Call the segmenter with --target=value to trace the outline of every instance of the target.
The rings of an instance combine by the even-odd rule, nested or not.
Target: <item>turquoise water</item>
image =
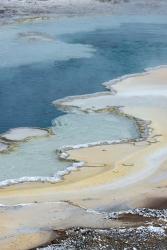
[[[18,179],[24,176],[28,177],[47,176],[53,176],[58,171],[66,169],[69,164],[59,160],[56,154],[56,150],[63,146],[71,145],[92,143],[92,142],[134,138],[138,137],[138,131],[133,121],[123,117],[116,116],[109,114],[83,114],[79,113],[63,115],[63,113],[57,110],[51,105],[52,101],[66,96],[93,93],[105,90],[101,83],[126,74],[141,72],[144,68],[163,64],[167,64],[167,30],[166,17],[162,20],[156,20],[157,24],[152,24],[152,18],[149,22],[143,18],[135,21],[125,17],[121,19],[116,17],[98,17],[88,18],[75,18],[56,21],[30,24],[7,26],[0,29],[0,122],[0,132],[6,131],[10,128],[23,126],[36,127],[45,127],[53,125],[54,136],[46,138],[41,138],[32,140],[26,143],[22,143],[15,151],[0,156],[0,181],[11,179]],[[29,32],[33,32],[35,39],[28,37]]]
[[[133,121],[128,119],[125,117],[121,117],[105,113],[99,114],[91,113],[89,114],[70,114],[64,115],[56,119],[53,123],[53,131],[55,132],[55,136],[44,138],[35,139],[23,144],[18,148],[14,151],[9,154],[4,154],[0,156],[0,181],[8,179],[12,179],[19,178],[25,176],[52,176],[58,171],[66,169],[68,165],[72,164],[64,161],[59,160],[56,154],[56,150],[64,146],[71,145],[85,144],[94,142],[103,141],[113,140],[125,138],[134,138],[138,137],[138,132],[135,125]]]
[[[120,24],[120,18],[106,17],[95,17],[93,18],[73,18],[55,22],[47,22],[13,26],[6,28],[1,28],[0,33],[0,113],[1,120],[0,125],[0,132],[4,132],[10,128],[24,126],[46,127],[50,126],[52,120],[62,114],[51,105],[52,101],[66,96],[91,93],[104,90],[101,83],[126,74],[140,72],[146,67],[149,67],[167,63],[167,24],[165,24],[165,19],[156,24],[150,23],[143,18],[135,21],[126,17],[121,20],[122,24]],[[19,33],[34,32],[41,32],[52,37],[52,41],[20,39]],[[154,17],[154,21],[159,22]]]

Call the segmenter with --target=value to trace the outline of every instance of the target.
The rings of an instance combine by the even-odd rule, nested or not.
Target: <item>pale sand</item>
[[[93,220],[90,219],[85,209],[78,208],[78,205],[87,208],[113,208],[118,206],[123,208],[130,207],[144,207],[153,198],[167,198],[167,177],[166,173],[167,167],[167,108],[167,97],[166,93],[167,89],[167,68],[152,70],[145,75],[132,77],[121,81],[114,85],[117,94],[111,95],[92,96],[61,102],[61,106],[77,106],[83,110],[92,107],[94,109],[105,108],[109,106],[126,106],[121,110],[130,115],[142,119],[152,121],[150,134],[145,142],[140,142],[102,146],[73,150],[69,151],[69,159],[72,159],[85,161],[85,167],[65,177],[64,181],[57,184],[25,184],[8,187],[0,190],[0,203],[12,205],[20,203],[39,202],[36,211],[32,205],[22,208],[22,212],[13,209],[4,211],[2,216],[3,220],[1,224],[1,232],[7,239],[0,239],[0,243],[4,244],[2,249],[8,249],[9,244],[15,244],[12,249],[17,249],[18,233],[20,229],[31,228],[47,228],[47,230],[56,229],[60,227],[66,228],[70,226],[83,226],[83,220],[86,226],[120,226],[109,222],[104,223],[100,215],[93,214]],[[71,207],[76,210],[69,215],[68,211],[71,205],[67,203],[61,203],[58,210],[56,202],[66,200],[76,203]],[[28,249],[27,242],[23,240],[21,249]],[[15,232],[14,240],[9,239],[10,231]],[[10,215],[16,211],[20,212],[15,213],[14,220]],[[84,211],[84,221],[79,211]],[[53,208],[48,210],[51,203]],[[11,219],[13,223],[8,223]],[[62,211],[60,214],[59,209]]]
[[[97,215],[91,211],[87,211],[83,208],[76,206],[67,202],[44,202],[41,204],[32,204],[23,206],[13,207],[0,208],[0,221],[1,219],[0,230],[1,234],[0,239],[0,249],[6,250],[10,249],[14,250],[15,249],[29,249],[34,248],[45,243],[50,242],[58,236],[56,230],[61,230],[73,227],[79,227],[77,226],[97,228],[117,227],[122,224],[119,222],[115,222],[111,220],[106,220],[103,215]]]

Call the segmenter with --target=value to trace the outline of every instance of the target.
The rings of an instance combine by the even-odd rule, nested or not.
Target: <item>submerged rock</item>
[[[48,135],[48,131],[45,129],[22,127],[23,128],[17,128],[11,129],[5,133],[3,134],[1,134],[1,138],[11,141],[21,141],[29,138],[41,136],[45,136]]]
[[[45,33],[39,32],[22,32],[18,34],[18,38],[21,39],[25,39],[29,41],[43,41],[50,42],[54,41],[54,38],[49,35]]]

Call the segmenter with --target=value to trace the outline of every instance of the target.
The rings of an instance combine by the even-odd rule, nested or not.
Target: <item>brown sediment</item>
[[[154,197],[152,198],[151,198],[146,201],[144,206],[147,208],[154,209],[167,209],[167,198],[165,197]]]
[[[122,214],[118,216],[117,220],[119,220],[123,222],[126,222],[131,225],[133,224],[133,225],[135,224],[137,226],[147,224],[149,222],[154,222],[154,224],[157,220],[158,219],[154,219],[150,217],[145,217],[141,215],[134,214],[128,213],[130,214],[124,213],[126,214]]]
[[[152,233],[146,228],[140,228],[123,228],[116,230],[112,229],[108,230],[102,230],[96,229],[94,230],[90,228],[84,229],[86,228],[73,228],[65,231],[67,235],[67,238],[63,240],[55,240],[52,247],[56,249],[59,247],[63,249],[85,250],[92,250],[103,249],[107,250],[116,249],[146,249],[153,250],[162,249],[166,249],[167,239],[166,235],[160,234]]]

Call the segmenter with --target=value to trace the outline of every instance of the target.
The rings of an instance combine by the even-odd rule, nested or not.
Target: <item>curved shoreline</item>
[[[85,95],[83,96],[77,97],[76,99],[70,97],[70,99],[66,98],[64,101],[62,100],[57,104],[62,106],[60,107],[63,108],[67,106],[69,107],[67,108],[73,108],[75,105],[75,109],[77,107],[78,109],[87,110],[87,106],[82,105],[82,100],[84,100],[84,103],[86,103],[86,99],[88,100],[92,98],[94,100],[100,96],[101,95],[95,96],[94,95],[90,96],[90,95],[86,97]],[[129,76],[131,77],[125,76],[118,79],[110,81],[107,85],[109,85],[109,87],[113,92],[113,85],[115,82],[115,87],[120,81],[120,83],[123,81],[130,80],[130,78],[136,79],[134,78],[139,77],[144,77],[148,75],[151,75],[151,73],[159,70],[164,69],[166,70],[166,66],[165,66],[154,67],[156,68],[147,69],[145,73],[139,74],[134,74]],[[72,152],[72,156],[70,158],[70,152],[67,158],[70,159],[72,158],[74,160],[81,159],[80,157],[78,158],[76,157],[75,159],[75,152],[73,155],[73,151],[77,152],[77,150],[69,150]],[[147,138],[146,137],[146,142],[147,140],[149,141],[150,139],[150,143],[152,143],[156,142],[156,141],[155,137],[159,135],[158,134],[156,135],[153,134],[151,139]],[[112,96],[119,94],[119,91],[118,91],[114,89],[114,95]],[[77,105],[77,100],[81,100],[80,101],[81,106]],[[94,107],[94,110],[96,110],[100,107],[98,106],[99,107]],[[102,94],[101,96],[105,98],[105,97],[107,97]],[[166,96],[163,90],[162,94]],[[163,163],[158,162],[160,163],[159,164],[158,166]],[[84,150],[87,152],[88,152],[88,150]],[[122,109],[126,109],[126,107]],[[154,130],[153,126],[152,129],[153,130]],[[166,159],[165,157],[164,162]],[[81,152],[83,151],[81,150],[80,150]],[[126,87],[125,85],[124,88]],[[105,105],[107,105],[106,103]],[[136,115],[135,117],[137,117]],[[162,158],[161,156],[160,158]],[[149,93],[148,94],[149,96]],[[126,95],[125,96],[126,98]],[[129,108],[128,109],[129,111]],[[129,115],[129,112],[128,113]],[[158,155],[157,156],[158,158]],[[84,158],[83,159],[84,161]]]
[[[67,104],[71,102],[71,103],[76,100],[79,99],[89,99],[87,98],[92,97],[105,96],[103,95],[110,96],[118,94],[116,93],[118,92],[114,89],[114,85],[116,85],[125,80],[132,78],[144,76],[149,75],[152,71],[160,69],[167,69],[167,65],[161,65],[153,67],[145,68],[143,72],[136,73],[123,75],[123,76],[113,79],[103,83],[101,83],[106,89],[106,91],[101,92],[97,92],[90,94],[79,95],[73,96],[68,96],[64,98],[56,100],[52,102],[56,107],[62,109],[60,110],[66,111],[67,108],[70,108],[70,110],[77,108],[81,109],[81,107],[70,105]],[[109,108],[114,108],[110,106],[109,106]],[[119,106],[116,106],[116,108],[119,108]],[[139,118],[135,117],[133,118],[137,119]],[[95,108],[94,110],[96,110]],[[82,111],[84,111],[83,109]]]
[[[149,140],[152,132],[152,128],[150,127],[151,121],[147,121],[134,116],[124,112],[119,106],[108,106],[102,109],[105,113],[109,108],[111,113],[117,112],[119,115],[128,117],[129,119],[133,119],[138,127],[139,131],[139,138],[108,141],[103,141],[77,145],[71,146],[65,146],[59,149],[57,152],[60,158],[61,159],[70,161],[72,164],[71,166],[67,167],[67,169],[63,171],[58,171],[55,176],[51,177],[43,177],[39,176],[29,177],[22,177],[18,179],[14,179],[1,181],[1,187],[9,186],[15,184],[19,184],[28,182],[31,186],[31,182],[41,182],[56,183],[62,181],[62,177],[83,166],[84,166],[84,161],[79,161],[75,159],[70,159],[69,151],[77,150],[87,148],[91,148],[99,146],[129,143],[135,143]],[[71,111],[76,108],[85,112],[89,109],[82,109],[81,107],[67,104],[80,99],[85,99],[83,100],[105,96],[111,97],[117,95],[117,91],[113,87],[121,82],[131,78],[139,77],[149,75],[153,71],[160,69],[166,69],[167,66],[163,65],[157,67],[146,69],[145,68],[145,72],[122,76],[122,77],[115,79],[103,84],[106,88],[110,90],[110,91],[99,92],[91,94],[66,97],[60,100],[57,100],[53,102],[56,106],[64,111],[69,110]],[[89,112],[91,111],[97,112],[102,111],[98,107],[98,109],[90,107]],[[23,142],[28,140],[26,139],[31,139],[31,136],[20,141]],[[154,140],[149,142],[154,144]],[[49,131],[49,129],[44,129],[40,129]]]
[[[53,185],[48,183],[24,183],[3,188],[0,189],[0,196],[1,204],[6,204],[0,208],[0,217],[2,221],[0,230],[5,237],[0,240],[2,246],[9,246],[14,243],[17,250],[21,243],[23,249],[28,249],[30,236],[29,233],[23,233],[26,228],[35,228],[37,233],[32,232],[33,238],[31,242],[35,247],[50,241],[53,236],[53,231],[61,229],[67,229],[72,227],[111,228],[119,231],[120,227],[125,227],[125,230],[136,230],[136,223],[142,224],[143,231],[146,225],[151,230],[166,230],[166,210],[156,210],[159,203],[159,209],[162,203],[166,207],[166,202],[167,192],[166,187],[167,183],[166,179],[167,163],[167,134],[166,130],[167,122],[164,118],[166,114],[167,97],[161,95],[167,87],[167,66],[165,69],[153,70],[147,75],[131,78],[131,80],[126,79],[123,84],[115,84],[114,87],[116,91],[114,95],[90,96],[87,98],[74,100],[66,103],[70,108],[74,106],[84,111],[93,106],[95,111],[99,111],[99,103],[101,111],[110,108],[119,106],[121,112],[130,116],[139,119],[139,125],[145,125],[149,134],[143,140],[117,143],[108,145],[91,145],[87,149],[86,145],[79,145],[83,148],[66,148],[64,157],[71,161],[82,162],[84,167],[65,176],[63,180]],[[157,97],[149,95],[150,86],[152,91],[156,89],[157,85],[159,89]],[[135,220],[131,222],[130,216],[141,216],[143,219],[139,222]],[[137,89],[138,96],[133,96],[133,90],[127,98],[126,91],[130,92],[133,88]],[[8,227],[9,221],[8,217],[13,220],[12,227]],[[143,86],[148,95],[141,95]],[[15,206],[18,204],[30,204],[27,206]],[[24,239],[19,243],[20,237]],[[25,226],[20,229],[20,224]],[[40,230],[44,230],[42,236]],[[141,127],[144,132],[145,127]],[[10,237],[12,232],[13,238]],[[158,228],[154,228],[158,224]],[[50,230],[46,232],[46,228]]]
[[[124,112],[122,112],[120,106],[113,107],[109,107],[111,113],[115,113],[115,112],[121,116],[125,116],[129,118],[129,119],[133,119],[137,126],[139,131],[139,138],[136,138],[128,140],[125,139],[119,140],[95,142],[87,144],[70,146],[65,146],[57,152],[60,158],[61,159],[65,160],[69,159],[68,151],[74,149],[86,148],[103,145],[110,145],[124,143],[133,143],[146,140],[149,136],[151,128],[149,126],[151,122],[145,121],[134,116],[129,115]],[[120,82],[134,77],[147,75],[151,71],[163,68],[167,68],[167,66],[163,65],[153,68],[145,69],[145,72],[141,73],[136,73],[128,75],[123,76],[119,78],[111,80],[106,83],[102,83],[108,90],[103,92],[99,92],[91,94],[74,96],[70,96],[59,100],[53,101],[53,104],[59,109],[63,110],[64,112],[68,112],[76,109],[81,109],[74,105],[67,108],[67,105],[63,105],[64,102],[72,102],[78,99],[85,99],[93,97],[108,96],[112,96],[117,94],[117,90],[114,90],[114,86]],[[12,179],[6,180],[0,182],[0,187],[5,187],[18,184],[25,183],[41,182],[56,183],[63,180],[62,179],[64,176],[69,174],[84,165],[83,161],[76,161],[73,158],[72,164],[63,171],[59,171],[53,176],[49,177],[49,176],[44,177],[40,176],[34,176],[30,177],[26,176],[16,179]],[[13,141],[13,140],[3,137],[2,133],[1,138],[5,143],[7,142],[9,146],[4,150],[0,153],[10,153],[10,149],[15,149],[19,142],[25,142],[34,137],[30,136],[26,137],[21,140],[17,139]],[[50,129],[42,128],[39,129],[42,130],[47,131],[47,135],[51,134]],[[94,109],[90,108],[90,110],[98,112],[102,110]],[[10,130],[3,134],[11,135]],[[107,107],[101,111],[106,112],[108,108]],[[11,131],[18,130],[23,128],[16,128]],[[29,129],[37,129],[35,128],[26,128]],[[87,111],[87,110],[80,110]],[[16,134],[17,136],[17,131]]]
[[[61,148],[57,151],[60,159],[67,160],[67,156],[66,152],[73,149],[86,148],[103,145],[110,145],[124,143],[131,143],[146,140],[150,133],[149,130],[150,130],[149,126],[150,122],[142,120],[127,114],[124,112],[122,112],[120,106],[115,106],[117,107],[112,107],[101,110],[96,110],[90,109],[89,112],[93,111],[98,112],[109,112],[114,114],[118,114],[120,116],[124,116],[128,118],[133,120],[139,132],[139,137],[132,139],[124,139],[108,141],[104,141],[94,142],[86,144],[80,144],[72,146],[65,146]],[[52,134],[51,129],[53,127],[47,128],[32,128],[27,127],[23,128],[15,128],[8,131],[0,135],[0,139],[9,146],[4,150],[0,152],[1,153],[10,153],[11,150],[17,150],[16,147],[18,147],[20,143],[25,142],[39,136],[37,135],[33,135],[33,130],[47,131],[47,135],[41,135],[44,136],[48,136]],[[27,183],[39,182],[43,183],[47,182],[52,184],[57,182],[62,181],[64,176],[69,174],[84,165],[84,161],[78,161],[72,160],[72,164],[63,171],[59,171],[52,176],[45,176],[47,177],[39,176],[34,176],[30,177],[28,176],[24,176],[20,178],[14,179],[8,179],[0,182],[0,187],[5,187],[18,184]],[[63,109],[63,111],[68,113],[69,111],[68,109],[62,107],[61,103],[65,101],[72,101],[81,98],[86,99],[93,96],[96,97],[103,95],[109,96],[114,94],[115,96],[116,92],[112,87],[109,91],[99,92],[91,94],[74,96],[70,96],[59,100],[53,101],[53,104],[59,109]],[[32,130],[32,136],[31,134],[23,136],[23,138],[17,138],[17,131],[22,130],[23,129],[27,129]],[[113,84],[114,82],[117,83],[119,79],[109,81]],[[140,75],[140,73],[136,74],[130,75],[130,77]],[[120,81],[125,78],[128,77],[127,75],[122,77],[121,76]],[[70,111],[71,111],[77,107],[72,106],[72,110],[70,107]],[[105,86],[105,82],[101,84]],[[13,141],[12,137],[16,138]],[[14,131],[16,131],[16,135],[15,136]],[[145,73],[141,73],[142,76]],[[9,137],[11,133],[11,138]],[[86,110],[81,110],[84,111]]]

